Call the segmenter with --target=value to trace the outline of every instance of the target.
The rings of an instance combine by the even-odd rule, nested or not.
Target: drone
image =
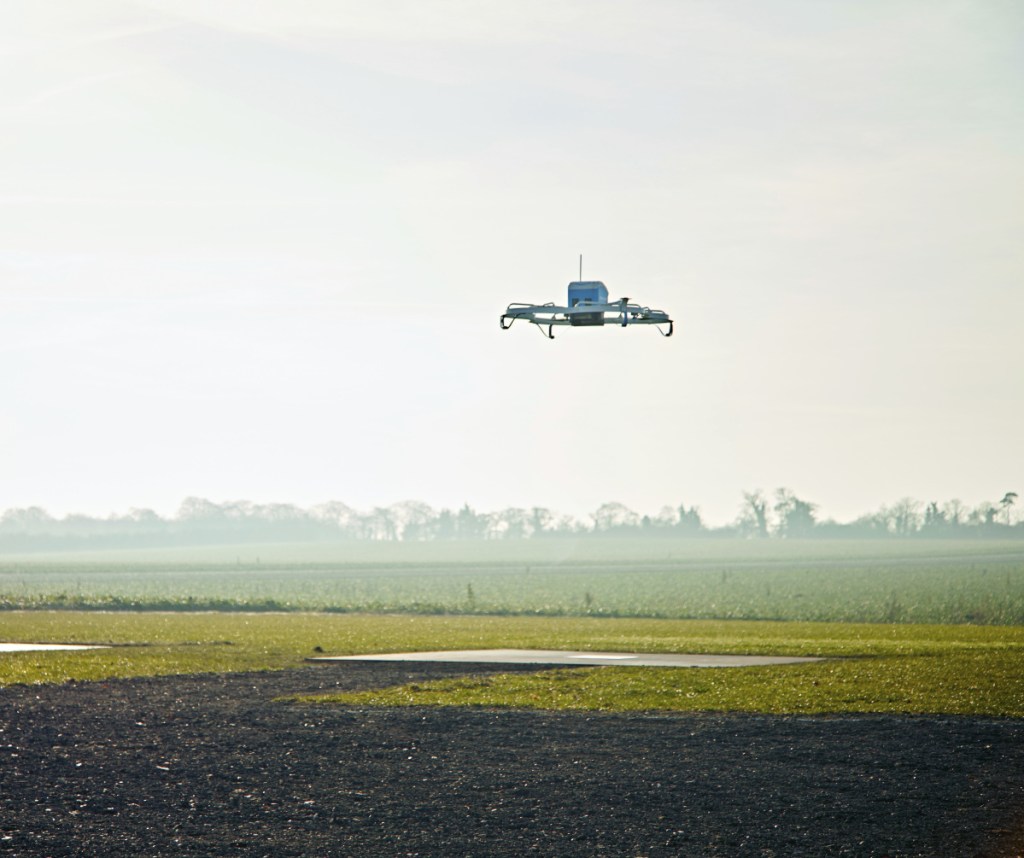
[[[576,327],[603,326],[607,324],[616,324],[622,327],[637,325],[654,325],[663,336],[671,336],[673,332],[673,322],[666,312],[631,303],[627,297],[609,303],[607,287],[601,281],[584,281],[582,279],[568,283],[568,306],[559,306],[552,303],[538,304],[510,303],[498,322],[502,330],[507,330],[518,320],[524,320],[538,326],[544,336],[554,340],[553,327],[565,325]],[[662,330],[662,325],[667,325],[667,330]]]

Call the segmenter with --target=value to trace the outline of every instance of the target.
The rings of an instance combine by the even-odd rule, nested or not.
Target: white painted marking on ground
[[[312,661],[380,661],[513,664],[580,665],[580,660],[586,660],[587,665],[615,664],[629,666],[690,667],[702,668],[763,666],[821,661],[818,657],[664,653],[617,653],[516,649],[443,651],[371,654],[344,656],[324,656],[308,659]]]
[[[108,647],[100,645],[49,644],[41,643],[20,643],[0,642],[0,652],[12,652],[51,651],[88,650]]]

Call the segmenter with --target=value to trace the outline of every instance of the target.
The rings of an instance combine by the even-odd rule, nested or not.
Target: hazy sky
[[[312,504],[334,498],[362,508],[410,498],[487,510],[538,504],[581,515],[612,499],[653,514],[664,504],[699,504],[712,523],[734,518],[744,490],[788,487],[842,521],[904,496],[978,503],[1024,487],[1024,4],[1012,0],[891,2],[599,2],[366,2],[247,0],[0,0],[0,509],[37,504],[56,513],[106,514],[143,506],[171,514],[185,496]],[[649,328],[563,330],[550,342],[525,325],[502,333],[497,320],[508,301],[562,301],[582,252],[585,277],[676,317],[677,336],[666,340]]]

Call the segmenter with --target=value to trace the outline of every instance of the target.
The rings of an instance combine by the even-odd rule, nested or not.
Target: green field
[[[715,670],[608,667],[432,683],[342,698],[354,705],[467,705],[594,709],[743,710],[769,712],[919,712],[1024,717],[1024,547],[1020,543],[933,541],[823,542],[587,539],[449,543],[358,543],[245,547],[9,557],[0,564],[0,640],[109,643],[112,649],[70,653],[0,654],[0,685],[181,673],[278,669],[296,666],[318,650],[333,654],[500,647],[627,651],[822,655],[832,659],[818,664]]]
[[[1024,544],[1017,542],[932,540],[808,541],[562,539],[490,542],[275,545],[10,557],[0,559],[0,608],[52,608],[381,612],[456,614],[789,620],[838,622],[1024,624]]]
[[[0,654],[0,685],[167,674],[276,669],[299,666],[319,648],[330,654],[415,650],[506,647],[669,652],[764,653],[832,656],[828,661],[812,664],[730,669],[590,668],[429,683],[340,698],[349,705],[467,705],[618,710],[635,709],[756,711],[782,713],[905,712],[1024,717],[1024,627],[851,624],[579,618],[372,615],[356,614],[128,613],[30,611],[0,614],[0,639],[115,644],[110,650]]]

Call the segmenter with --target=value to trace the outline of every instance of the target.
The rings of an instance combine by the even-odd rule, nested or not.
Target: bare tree
[[[993,525],[998,514],[998,510],[991,502],[985,501],[980,504],[970,513],[969,520],[972,524],[977,525],[989,526]]]
[[[435,515],[433,509],[425,503],[417,501],[408,500],[395,503],[389,507],[399,538],[405,541],[416,541],[424,539],[429,535],[429,526]]]
[[[954,499],[945,503],[942,508],[943,514],[950,527],[956,528],[966,523],[968,512],[967,508],[960,499]]]
[[[776,491],[776,501],[774,509],[777,519],[776,529],[779,536],[785,538],[804,537],[810,535],[816,525],[815,516],[816,505],[800,499],[788,489],[781,488]]]
[[[525,509],[518,508],[508,508],[491,517],[492,523],[491,530],[496,537],[503,538],[520,539],[528,536],[528,526],[530,522],[530,516]]]
[[[357,527],[358,516],[356,512],[346,504],[338,501],[331,501],[313,507],[310,512],[311,518],[329,530],[335,530],[340,536],[351,537],[357,535],[352,531]]]
[[[223,517],[224,513],[220,506],[204,498],[192,497],[187,497],[180,505],[177,515],[178,519],[184,521],[194,521],[215,519]]]
[[[572,516],[563,514],[558,517],[554,526],[554,532],[563,535],[586,533],[588,529],[586,525],[580,522]]]
[[[621,503],[611,502],[602,505],[592,516],[595,523],[595,530],[599,532],[605,532],[610,530],[636,527],[639,522],[639,516],[633,511]]]
[[[678,523],[677,512],[672,506],[666,505],[662,507],[654,521],[655,526],[662,528],[672,528]]]
[[[678,521],[676,526],[681,532],[689,534],[699,533],[704,527],[699,508],[695,506],[688,508],[682,503],[678,509]]]
[[[922,532],[941,532],[949,529],[949,522],[946,514],[944,510],[939,508],[937,502],[932,502],[927,505],[924,515],[924,523],[922,527]]]
[[[739,523],[742,529],[760,538],[766,538],[769,532],[768,517],[768,502],[761,490],[753,492],[744,492],[744,506]]]
[[[489,524],[489,516],[483,513],[478,514],[466,503],[457,515],[456,524],[457,536],[461,539],[471,539],[484,538]]]
[[[451,510],[446,509],[442,509],[431,524],[433,538],[445,540],[454,539],[456,535],[456,520],[454,515]]]
[[[37,506],[25,508],[16,508],[7,510],[0,519],[0,530],[17,533],[34,533],[47,531],[56,520],[44,509]]]
[[[555,520],[555,517],[551,510],[541,507],[533,507],[530,512],[530,522],[531,536],[541,536],[551,528]]]
[[[1006,493],[1000,501],[1000,506],[1003,508],[1004,522],[1008,527],[1010,524],[1010,517],[1011,509],[1015,503],[1018,497],[1018,493],[1010,491]]]
[[[905,497],[894,504],[889,510],[891,525],[895,533],[902,536],[909,535],[918,531],[921,523],[920,502],[910,497]]]

